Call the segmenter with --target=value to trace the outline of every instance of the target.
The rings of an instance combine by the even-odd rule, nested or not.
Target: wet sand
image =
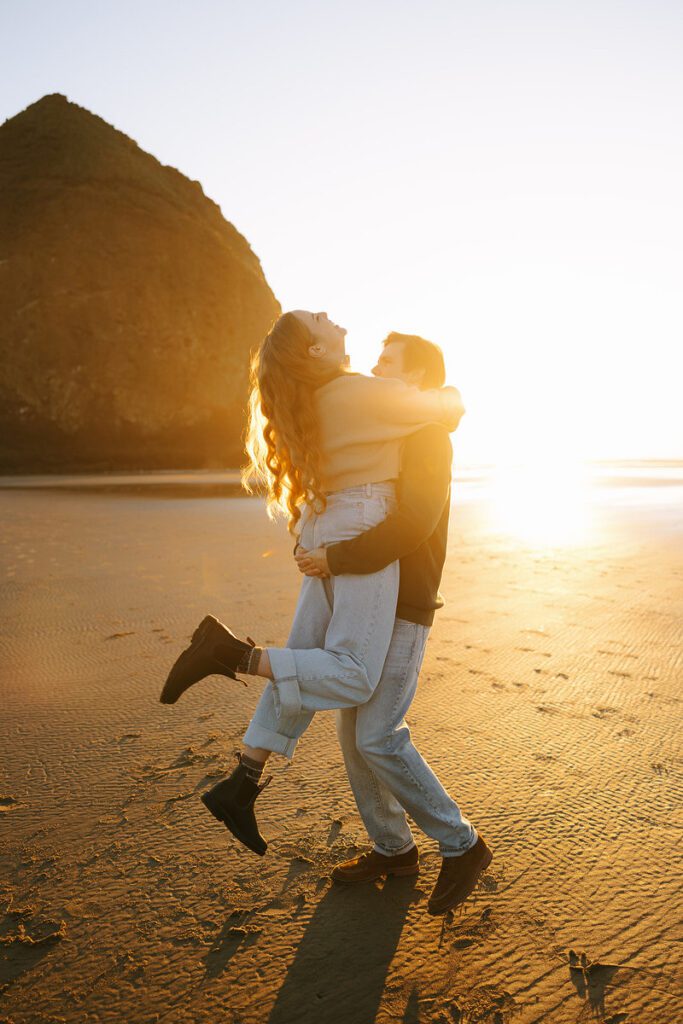
[[[269,851],[263,859],[247,852],[205,811],[198,794],[228,770],[262,685],[210,678],[170,708],[157,703],[166,672],[206,611],[264,644],[285,642],[299,582],[285,529],[269,523],[258,500],[121,487],[119,492],[2,488],[0,743],[0,1021],[27,1024],[63,1021],[297,1024],[575,1022],[597,1018],[609,1024],[672,1024],[683,1018],[681,969],[681,594],[683,530],[670,502],[640,500],[601,504],[591,536],[578,545],[543,548],[490,525],[477,498],[456,489],[448,560],[442,588],[448,605],[437,615],[409,724],[417,744],[494,852],[494,860],[460,913],[430,918],[425,905],[440,866],[435,843],[414,828],[422,856],[420,876],[346,889],[331,884],[330,868],[368,845],[345,775],[331,714],[318,714],[292,761],[271,758],[273,781],[256,804]]]

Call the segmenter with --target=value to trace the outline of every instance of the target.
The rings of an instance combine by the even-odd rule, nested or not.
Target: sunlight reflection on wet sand
[[[683,471],[679,465],[657,466],[652,464],[643,466],[600,465],[583,462],[538,460],[487,467],[478,472],[466,471],[454,487],[454,504],[473,503],[479,505],[479,523],[486,531],[511,537],[537,548],[575,547],[598,543],[604,539],[614,520],[612,514],[621,509],[624,514],[646,508],[660,511],[660,521],[674,528],[681,527],[681,510],[683,506]]]

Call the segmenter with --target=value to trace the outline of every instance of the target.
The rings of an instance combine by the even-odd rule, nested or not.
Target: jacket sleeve
[[[326,552],[330,571],[333,575],[373,573],[412,552],[431,536],[437,526],[448,498],[451,479],[452,448],[446,431],[443,427],[431,426],[410,437],[405,444],[399,482],[397,510],[376,526],[351,539],[328,546]]]

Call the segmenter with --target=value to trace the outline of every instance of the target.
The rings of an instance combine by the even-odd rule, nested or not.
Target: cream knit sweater
[[[441,423],[451,431],[455,430],[464,411],[459,392],[453,387],[424,390],[409,386],[398,380],[370,377],[361,374],[345,373],[314,391],[319,420],[322,461],[322,484],[326,493],[366,483],[397,479],[399,474],[400,444],[403,438],[430,423]]]

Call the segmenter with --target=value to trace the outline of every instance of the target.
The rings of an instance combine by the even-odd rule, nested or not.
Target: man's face
[[[423,370],[416,370],[406,371],[403,364],[403,358],[404,342],[396,341],[385,345],[372,372],[374,376],[394,379],[398,379],[411,386],[420,386],[423,375]]]

